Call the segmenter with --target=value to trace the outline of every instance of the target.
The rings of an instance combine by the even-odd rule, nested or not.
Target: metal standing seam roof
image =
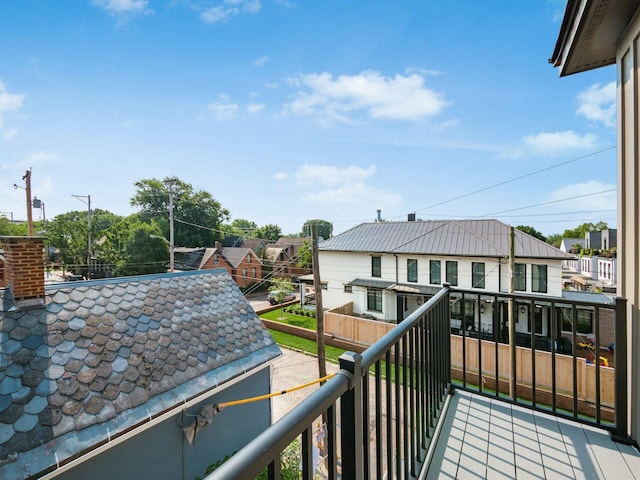
[[[46,307],[35,310],[0,312],[0,478],[23,478],[37,474],[114,436],[149,418],[267,362],[281,354],[280,350],[229,274],[224,269],[61,284],[46,289]]]
[[[443,256],[509,257],[510,239],[509,226],[496,220],[444,220],[440,221],[420,221],[364,223],[319,244],[319,251],[329,251],[412,254]],[[563,252],[553,246],[515,228],[515,257],[527,258],[567,259],[575,257]]]

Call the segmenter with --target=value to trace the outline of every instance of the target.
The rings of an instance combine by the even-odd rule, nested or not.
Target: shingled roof
[[[369,252],[376,253],[396,253],[451,256],[508,257],[510,246],[510,226],[496,220],[444,220],[440,221],[417,221],[364,223],[319,244],[319,251]],[[515,228],[515,257],[528,258],[566,259],[575,257]]]
[[[82,453],[155,416],[279,356],[281,352],[228,273],[221,269],[72,283],[48,287],[45,291],[45,307],[23,311],[0,311],[0,478],[23,478],[43,472],[55,464]]]

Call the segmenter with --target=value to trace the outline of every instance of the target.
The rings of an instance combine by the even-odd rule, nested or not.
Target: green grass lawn
[[[308,353],[313,355],[317,355],[317,345],[315,341],[305,339],[289,334],[270,329],[268,330],[278,345],[283,347]],[[325,354],[326,360],[334,363],[338,363],[338,358],[346,350],[327,345],[325,348]]]
[[[259,316],[265,319],[284,323],[299,327],[310,329],[316,331],[316,321],[315,317],[310,317],[298,315],[290,313],[284,313],[282,308],[263,313]]]

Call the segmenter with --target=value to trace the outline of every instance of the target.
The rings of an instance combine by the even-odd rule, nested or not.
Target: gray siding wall
[[[198,432],[193,445],[189,444],[179,426],[183,419],[182,414],[178,414],[89,460],[57,477],[62,480],[76,480],[80,479],[103,480],[152,479],[157,480],[172,479],[194,480],[197,476],[204,477],[207,466],[240,449],[269,426],[271,414],[270,400],[229,407],[217,414],[211,424]],[[187,413],[195,414],[206,404],[236,400],[265,394],[269,391],[270,379],[269,369],[265,368],[205,401],[198,406],[189,408]],[[193,421],[192,417],[184,417],[185,422]]]

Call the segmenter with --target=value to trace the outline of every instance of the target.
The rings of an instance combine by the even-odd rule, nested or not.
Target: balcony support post
[[[342,477],[355,480],[362,480],[364,476],[364,450],[362,409],[363,405],[362,382],[362,358],[360,354],[352,352],[346,352],[339,357],[340,368],[347,371],[352,375],[350,387],[346,393],[342,395],[340,413],[341,417]]]
[[[633,443],[628,432],[628,389],[627,385],[628,379],[627,361],[627,316],[626,299],[617,296],[615,306],[615,342],[614,346],[615,376],[615,430],[611,435],[613,440],[622,443]]]

